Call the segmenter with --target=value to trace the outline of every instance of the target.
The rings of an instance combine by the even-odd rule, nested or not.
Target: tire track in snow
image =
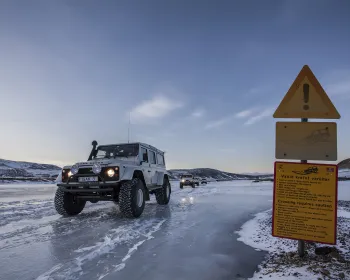
[[[50,240],[55,235],[53,232],[52,227],[58,228],[62,228],[61,235],[62,236],[70,234],[75,231],[81,229],[81,227],[89,227],[89,224],[93,223],[95,224],[106,219],[112,219],[117,211],[113,204],[90,204],[85,210],[85,212],[77,216],[69,218],[63,218],[55,212],[51,213],[51,211],[42,213],[38,216],[31,216],[28,218],[8,223],[0,228],[0,249],[5,249],[12,248],[33,242]],[[104,209],[103,214],[99,211]],[[68,224],[68,229],[64,227]],[[85,223],[88,219],[89,223]],[[37,211],[43,210],[41,208]]]
[[[166,220],[167,219],[153,219],[149,220],[146,220],[141,223],[137,221],[121,226],[116,229],[110,230],[108,234],[104,236],[103,240],[98,242],[92,246],[83,247],[73,251],[75,254],[75,258],[65,263],[59,263],[46,272],[37,277],[36,280],[63,279],[67,280],[76,279],[84,275],[89,274],[89,277],[95,279],[101,279],[113,272],[119,271],[125,267],[126,263],[142,244],[150,239],[154,238],[153,234],[158,231]],[[118,248],[122,249],[122,244],[128,247],[128,243],[132,243],[118,265],[114,265],[115,262],[111,263],[104,264],[103,260],[99,261],[97,266],[102,267],[97,270],[102,272],[84,270],[84,267],[89,267],[91,262],[96,266],[96,260],[100,259],[103,255],[111,254],[113,255],[119,251]]]

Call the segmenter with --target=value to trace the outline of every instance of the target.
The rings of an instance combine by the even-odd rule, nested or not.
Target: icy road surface
[[[169,205],[161,206],[156,204],[154,197],[146,205],[144,213],[139,219],[122,219],[115,205],[111,202],[89,203],[80,215],[70,218],[63,218],[56,214],[53,204],[55,185],[0,185],[0,279],[42,280],[49,279],[151,279],[156,280],[199,279],[203,280],[222,279],[246,279],[252,276],[259,263],[263,261],[265,253],[259,252],[239,241],[236,233],[242,225],[257,213],[272,208],[272,183],[253,183],[249,181],[235,181],[222,183],[211,183],[193,189],[188,186],[181,191],[177,182],[172,183],[172,193]]]

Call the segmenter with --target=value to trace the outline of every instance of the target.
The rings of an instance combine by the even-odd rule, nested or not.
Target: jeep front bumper
[[[56,185],[60,188],[59,189],[65,192],[76,193],[86,193],[105,192],[110,192],[115,190],[115,185],[116,187],[117,182],[112,183],[112,182],[107,183],[99,182],[90,182],[87,184],[74,184],[60,183]]]

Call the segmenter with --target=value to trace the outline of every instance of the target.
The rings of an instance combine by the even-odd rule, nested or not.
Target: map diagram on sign
[[[333,161],[337,160],[337,130],[336,123],[332,122],[276,122],[276,159],[293,159],[322,160]]]
[[[316,167],[310,167],[302,171],[298,170],[299,171],[292,171],[293,173],[301,175],[305,175],[312,174],[312,173],[317,174],[318,172],[318,168]]]
[[[320,143],[325,142],[330,142],[331,140],[331,136],[329,132],[328,127],[327,127],[323,129],[319,129],[312,131],[310,135],[302,139],[301,138],[300,144],[303,145],[307,145]]]

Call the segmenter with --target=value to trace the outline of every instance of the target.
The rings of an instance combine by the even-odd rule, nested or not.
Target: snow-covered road
[[[154,199],[147,203],[143,215],[138,219],[133,220],[121,218],[118,209],[111,202],[89,203],[80,215],[70,218],[63,218],[56,214],[52,200],[55,189],[55,185],[0,185],[0,279],[8,280],[15,279],[27,280],[32,279],[161,279],[245,279],[252,276],[257,266],[264,258],[264,254],[238,241],[236,232],[243,223],[252,218],[256,213],[269,209],[271,205],[272,183],[251,183],[251,181],[235,181],[237,182],[211,183],[194,189],[190,188],[180,190],[176,182],[172,184],[172,195],[170,204],[166,206],[157,205]]]

